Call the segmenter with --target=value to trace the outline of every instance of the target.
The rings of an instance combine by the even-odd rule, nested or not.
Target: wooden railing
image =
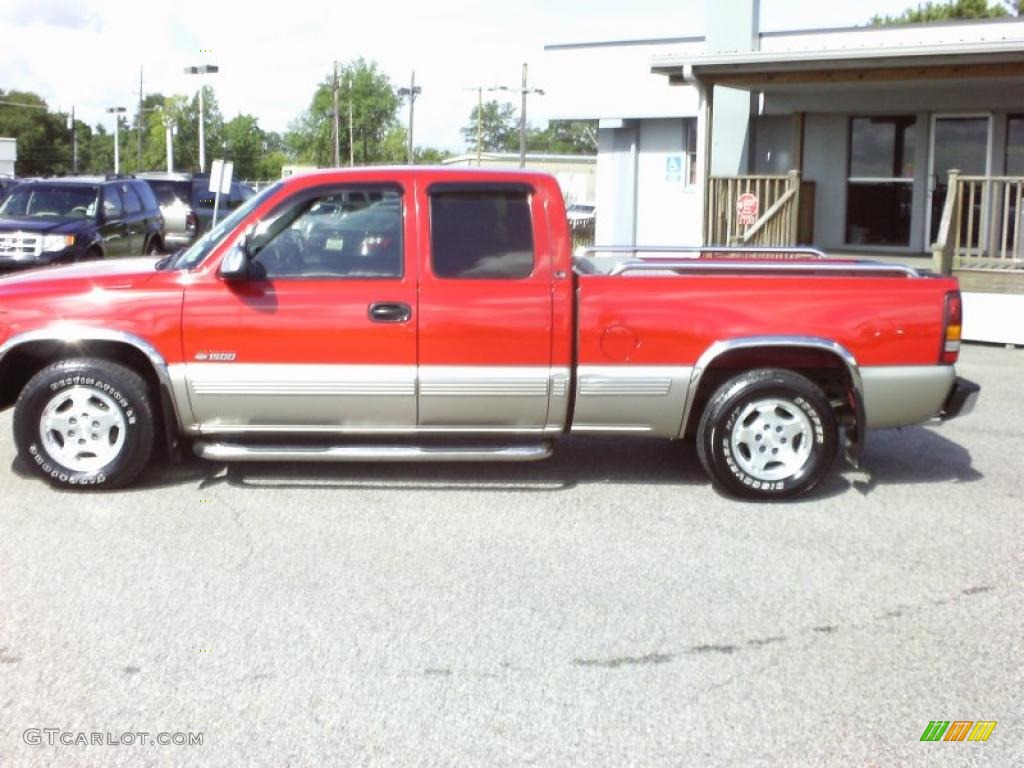
[[[988,176],[964,176],[952,170],[949,175],[947,193],[937,239],[932,248],[935,269],[949,275],[954,270],[980,270],[991,271],[1024,270],[1024,177]]]
[[[796,245],[798,237],[800,194],[800,174],[796,170],[784,175],[711,176],[708,182],[707,212],[704,235],[705,244],[768,246]],[[756,215],[750,216],[750,195],[756,202]]]

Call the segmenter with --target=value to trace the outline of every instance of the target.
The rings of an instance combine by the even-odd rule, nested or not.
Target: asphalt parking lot
[[[723,765],[1024,765],[1024,611],[1020,473],[1024,454],[1024,351],[973,345],[964,348],[960,372],[984,387],[977,411],[948,425],[871,433],[863,469],[838,468],[811,499],[763,506],[733,501],[713,492],[690,445],[595,439],[566,441],[548,462],[524,465],[214,465],[196,461],[150,473],[141,488],[117,493],[62,493],[24,475],[12,452],[9,410],[0,424],[0,765]],[[919,738],[931,720],[997,721],[987,743],[921,742]],[[200,745],[107,744],[127,733],[203,734]],[[98,733],[103,745],[60,744],[60,734]],[[26,744],[26,729],[58,729],[55,743]]]

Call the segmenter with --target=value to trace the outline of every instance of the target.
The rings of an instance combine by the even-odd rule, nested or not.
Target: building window
[[[1024,176],[1024,115],[1013,115],[1008,118],[1007,135],[1006,175],[1013,176]]]
[[[916,117],[909,116],[855,117],[850,122],[849,163],[846,227],[846,244],[905,247],[909,245],[910,239],[916,133]]]
[[[693,187],[697,185],[697,120],[693,118],[684,119],[684,130],[685,134],[684,138],[685,154],[685,170],[686,186]]]

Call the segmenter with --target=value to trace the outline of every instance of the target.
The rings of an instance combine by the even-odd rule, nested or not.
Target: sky
[[[544,45],[588,41],[672,37],[703,34],[706,0],[520,0],[515,3],[494,3],[477,0],[389,0],[373,3],[307,1],[288,3],[242,3],[211,0],[2,0],[0,14],[0,88],[35,91],[46,99],[51,109],[76,110],[76,116],[90,124],[114,125],[105,107],[126,106],[131,114],[138,99],[140,66],[145,92],[194,94],[200,78],[182,73],[185,66],[209,63],[220,67],[220,72],[208,77],[227,120],[239,113],[255,114],[264,130],[283,131],[308,106],[318,83],[330,72],[334,61],[345,62],[361,57],[375,61],[396,86],[407,84],[413,70],[422,92],[415,106],[415,144],[459,151],[466,149],[459,129],[467,123],[480,86],[520,86],[522,63],[530,64],[530,87],[544,88],[546,78]],[[816,0],[761,0],[761,31],[862,25],[875,13],[892,14],[917,4],[914,0],[860,0],[850,3],[827,3]],[[548,110],[544,95],[531,97],[527,111],[530,122],[543,126]],[[580,87],[593,87],[580,72]],[[398,117],[408,119],[405,107]]]

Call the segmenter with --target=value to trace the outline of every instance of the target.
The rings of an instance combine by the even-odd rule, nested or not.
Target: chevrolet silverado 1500
[[[961,305],[956,280],[884,263],[827,260],[798,248],[782,253],[727,249],[613,249],[574,259],[562,196],[554,178],[530,172],[392,168],[329,171],[285,179],[250,200],[187,250],[162,260],[138,258],[43,268],[0,279],[0,407],[14,406],[14,437],[18,451],[36,474],[63,488],[118,487],[134,481],[155,455],[188,443],[199,456],[218,461],[528,460],[546,457],[556,437],[573,433],[696,440],[700,459],[718,488],[757,500],[792,497],[812,489],[830,469],[841,440],[856,463],[868,429],[908,425],[964,414],[977,398],[978,386],[957,377]]]

